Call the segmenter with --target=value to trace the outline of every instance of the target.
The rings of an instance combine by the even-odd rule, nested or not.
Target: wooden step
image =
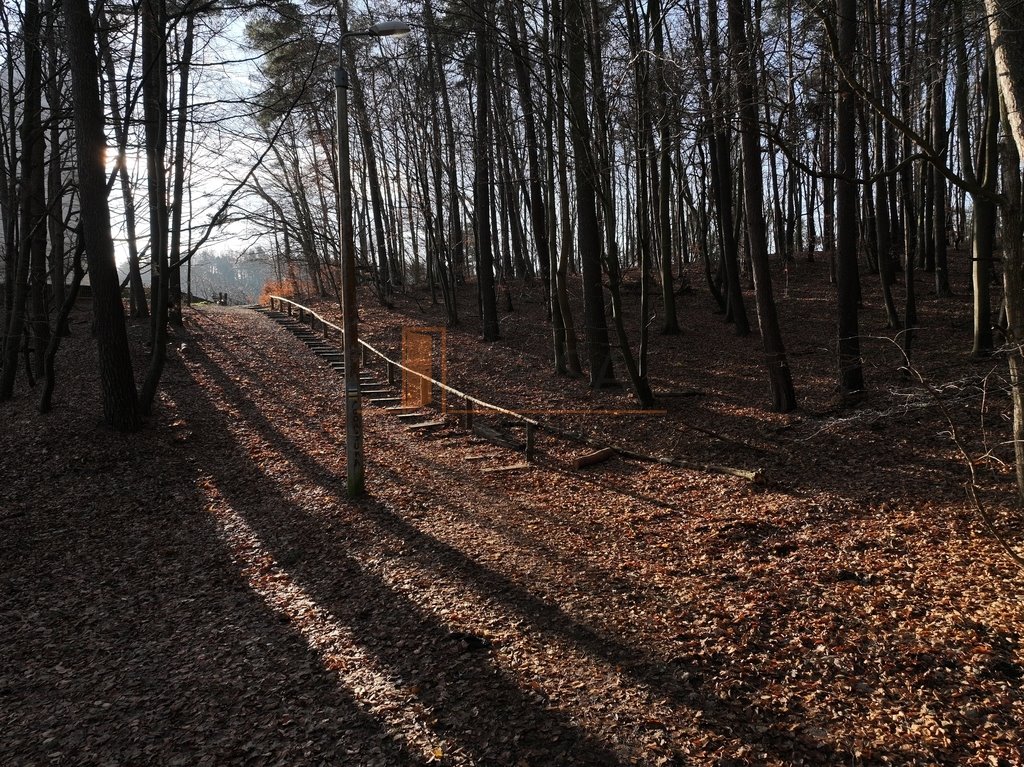
[[[417,408],[412,412],[401,413],[396,416],[401,420],[406,421],[412,421],[426,417],[425,414],[418,412],[421,408]]]
[[[531,464],[527,463],[518,463],[509,465],[496,467],[486,467],[481,469],[482,472],[487,473],[501,473],[522,470],[531,468]]]
[[[446,425],[446,421],[430,421],[408,425],[406,430],[424,430],[442,427]]]

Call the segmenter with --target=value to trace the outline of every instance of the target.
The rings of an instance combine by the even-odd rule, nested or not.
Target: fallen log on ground
[[[603,448],[594,452],[576,457],[572,462],[573,468],[578,469],[607,461],[616,455],[616,451],[611,448]]]

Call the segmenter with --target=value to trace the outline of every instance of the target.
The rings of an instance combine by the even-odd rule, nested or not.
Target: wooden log
[[[616,455],[616,451],[611,448],[603,448],[594,452],[579,456],[572,461],[573,468],[578,469],[591,465],[601,463],[610,459]]]

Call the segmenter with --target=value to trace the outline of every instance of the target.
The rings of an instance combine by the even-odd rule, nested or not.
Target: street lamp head
[[[403,37],[410,33],[410,27],[406,22],[398,20],[392,20],[379,22],[370,27],[368,31],[371,35],[379,37]]]

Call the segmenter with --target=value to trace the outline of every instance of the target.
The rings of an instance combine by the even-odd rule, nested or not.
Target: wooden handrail
[[[551,434],[599,449],[608,448],[625,457],[691,470],[706,471],[740,477],[756,483],[762,482],[764,478],[761,472],[726,466],[698,463],[669,458],[648,455],[614,445],[606,445],[590,440],[584,435],[566,431],[516,412],[479,399],[410,368],[393,359],[363,340],[359,340],[360,346],[383,360],[387,363],[433,384],[468,403],[472,403],[485,410],[504,415],[517,420],[527,426],[527,452],[533,453],[532,429],[540,429]],[[344,336],[344,331],[308,307],[280,296],[269,296],[272,310],[275,300],[295,307],[320,320],[327,327],[332,327]],[[467,407],[466,414],[472,419],[472,409]]]
[[[409,367],[389,357],[384,353],[364,340],[359,339],[358,343],[364,349],[375,355],[385,362],[421,379],[439,387],[443,391],[488,411],[504,415],[516,419],[529,426],[542,427],[541,423],[524,415],[500,406],[481,400]],[[271,309],[275,300],[279,302],[289,304],[315,317],[325,325],[336,330],[343,336],[343,329],[332,323],[310,308],[289,299],[274,295],[270,295]]]

